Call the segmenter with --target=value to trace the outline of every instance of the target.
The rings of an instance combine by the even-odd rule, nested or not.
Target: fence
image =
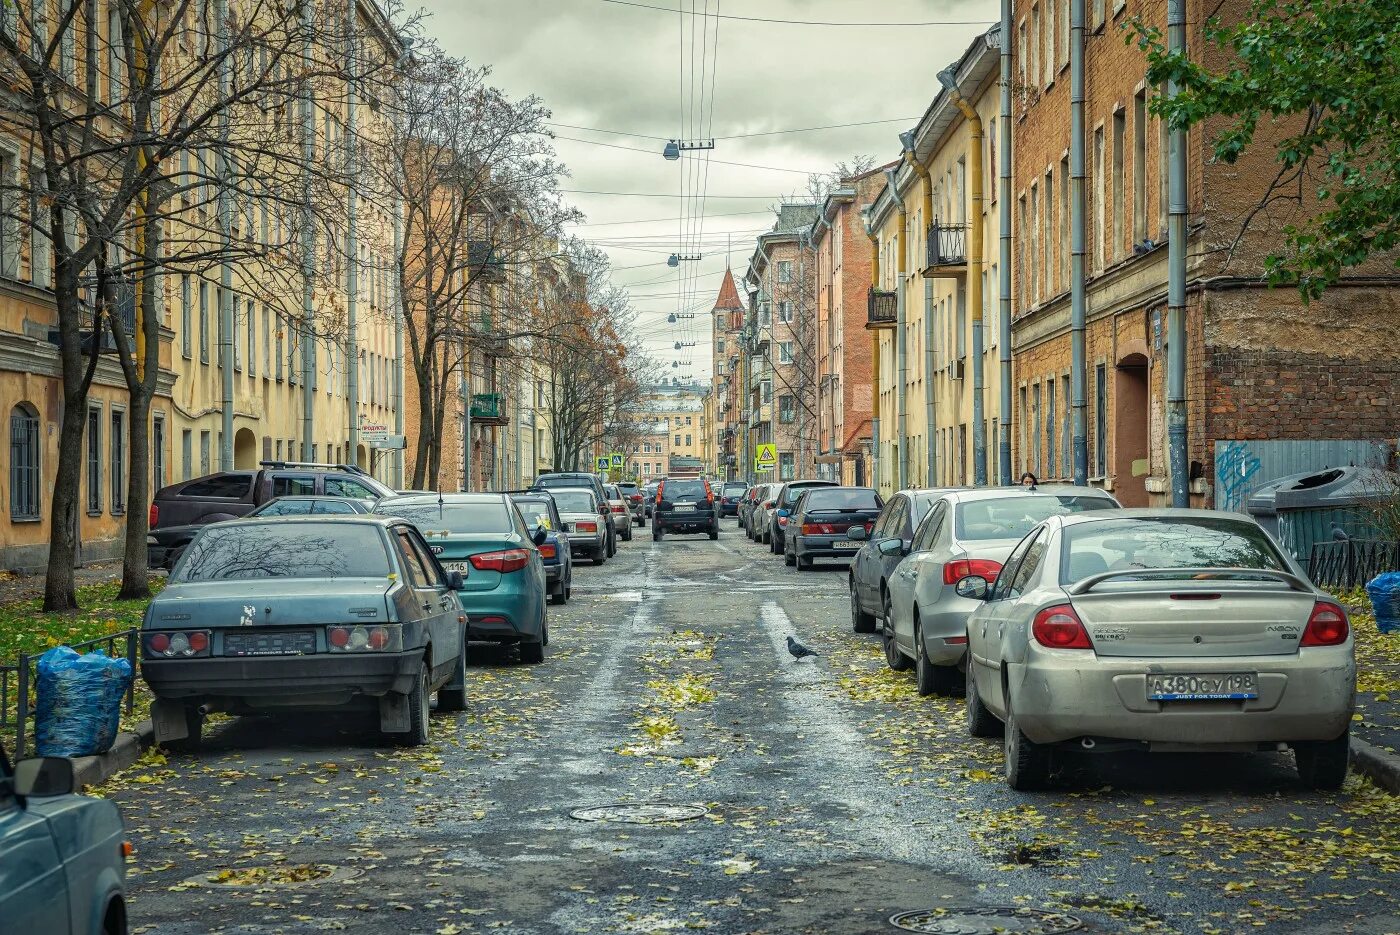
[[[1382,572],[1400,569],[1400,542],[1377,540],[1346,540],[1314,543],[1310,552],[1308,566],[1309,577],[1319,586],[1346,589],[1361,586]]]
[[[39,654],[20,654],[16,664],[0,665],[0,736],[13,735],[12,757],[17,760],[25,755],[30,732],[29,721],[33,715],[34,705],[31,696],[37,681],[36,667]],[[128,629],[69,645],[80,653],[102,648],[109,657],[115,657],[118,642],[124,643],[124,654],[135,674],[138,668],[138,629]],[[127,692],[124,703],[126,715],[133,714],[135,701],[135,677]]]

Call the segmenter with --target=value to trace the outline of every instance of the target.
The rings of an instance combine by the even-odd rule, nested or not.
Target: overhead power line
[[[572,224],[565,225],[574,228],[587,228],[650,223],[675,222],[675,215],[669,215],[664,217],[607,222]],[[718,218],[748,216],[773,213],[765,209],[757,211],[736,212],[713,214],[707,214],[706,218]]]
[[[643,154],[653,157],[657,155],[656,151],[641,148],[565,136],[555,136],[554,139],[569,141],[607,148],[616,149]],[[805,175],[822,174],[809,170],[797,169],[712,159],[707,155],[704,161],[719,164],[773,171],[787,172]]]
[[[621,192],[586,190],[559,189],[560,193],[636,197],[663,198],[689,198],[689,194],[630,192]],[[771,195],[711,195],[707,197],[718,199],[732,199],[775,200],[775,196]]]
[[[603,2],[671,14],[678,13],[685,15],[702,16],[739,21],[787,25],[841,27],[920,27],[970,25],[991,25],[995,20],[957,20],[902,22],[870,22],[794,20],[711,13],[698,13],[691,11],[640,3],[633,0],[600,0]]]
[[[822,131],[896,123],[910,124],[916,121],[917,117],[893,118],[809,127],[791,128],[716,136],[714,140],[734,140],[785,134]],[[547,126],[647,139],[665,141],[672,139],[672,137],[562,123],[551,123]]]

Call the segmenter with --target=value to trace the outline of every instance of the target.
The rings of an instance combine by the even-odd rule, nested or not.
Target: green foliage
[[[149,600],[120,601],[116,599],[119,588],[118,581],[79,588],[78,598],[83,610],[73,614],[43,613],[39,598],[0,605],[0,663],[14,663],[20,653],[36,654],[54,646],[79,642],[130,628],[139,627]],[[163,585],[165,579],[152,579],[151,588],[154,593]],[[123,644],[117,647],[117,652],[124,652]]]
[[[1349,268],[1400,245],[1400,0],[1253,0],[1240,22],[1228,26],[1213,18],[1204,29],[1205,41],[1227,52],[1229,61],[1216,72],[1191,59],[1168,52],[1161,31],[1138,20],[1126,24],[1128,42],[1136,41],[1147,57],[1149,83],[1174,82],[1181,91],[1174,99],[1156,98],[1151,109],[1177,127],[1191,127],[1215,116],[1227,123],[1212,143],[1215,159],[1232,164],[1255,143],[1258,130],[1278,124],[1289,130],[1274,146],[1280,172],[1271,194],[1299,198],[1307,220],[1284,228],[1283,249],[1268,258],[1266,270],[1270,283],[1295,285],[1306,299],[1317,297]]]

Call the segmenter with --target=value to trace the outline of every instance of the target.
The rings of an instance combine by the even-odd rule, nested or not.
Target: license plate
[[[674,512],[694,512],[696,508],[692,505],[686,504],[678,504],[674,506]]]
[[[270,656],[311,654],[315,652],[315,633],[304,632],[255,633],[225,633],[223,640],[223,652],[225,656]]]
[[[470,563],[463,561],[449,561],[442,563],[444,570],[449,572],[456,571],[465,575],[470,571]]]
[[[1211,700],[1245,700],[1258,698],[1257,675],[1253,673],[1229,673],[1225,674],[1148,674],[1147,692],[1149,700],[1168,701]]]
[[[831,545],[831,549],[848,550],[855,550],[859,548],[859,543],[852,541],[843,540],[841,541],[834,541]]]

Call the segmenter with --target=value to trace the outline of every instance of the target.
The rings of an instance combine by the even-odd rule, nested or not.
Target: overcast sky
[[[615,282],[630,288],[646,350],[673,376],[710,379],[708,311],[718,290],[728,256],[741,277],[758,231],[772,226],[771,204],[807,189],[806,172],[827,171],[838,161],[863,153],[884,162],[898,155],[897,133],[913,125],[937,91],[936,75],[999,16],[998,0],[627,0],[458,0],[427,0],[428,29],[450,53],[494,67],[493,81],[513,96],[538,95],[552,112],[558,152],[570,170],[567,198],[588,217],[570,232],[606,248],[613,262]],[[718,138],[707,166],[667,161],[659,154],[667,137]],[[947,25],[890,27],[802,25],[682,16],[675,9],[790,21],[905,23],[938,21]],[[727,136],[879,120],[892,123],[724,140]],[[666,265],[667,255],[680,250],[705,256],[681,267],[690,274],[685,281]],[[671,326],[666,316],[689,305],[701,315]],[[695,349],[674,350],[674,341],[700,341]],[[692,219],[682,239],[682,212]],[[720,165],[721,160],[771,168]],[[582,192],[645,193],[649,197]]]

